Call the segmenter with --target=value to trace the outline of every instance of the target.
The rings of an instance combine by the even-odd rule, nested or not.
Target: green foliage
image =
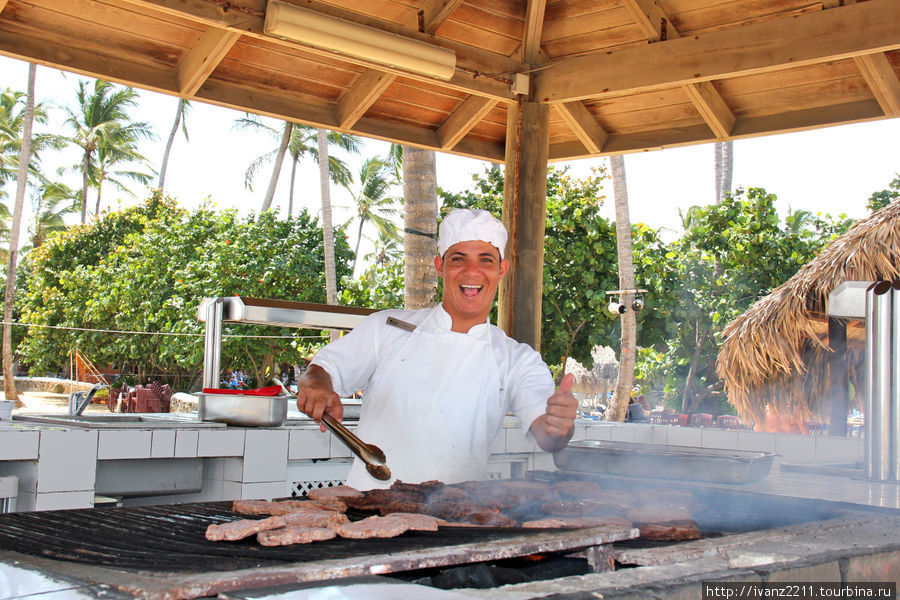
[[[394,308],[399,309],[404,307],[404,265],[402,260],[391,260],[384,263],[377,263],[372,266],[360,277],[354,280],[344,280],[344,288],[340,301],[343,305],[380,309]]]
[[[900,197],[900,175],[890,182],[888,189],[873,193],[870,197],[867,206],[870,213],[874,213],[886,206],[893,201]]]
[[[69,353],[78,348],[96,364],[134,365],[138,380],[149,374],[167,374],[187,385],[202,367],[204,325],[196,316],[202,298],[233,295],[324,302],[324,270],[321,246],[322,233],[315,219],[304,212],[295,219],[280,220],[270,213],[240,219],[234,211],[214,212],[205,206],[188,214],[157,192],[141,206],[106,215],[90,224],[51,238],[34,252],[22,312],[24,322],[80,328],[76,330],[32,328],[20,352],[36,371],[59,370],[67,364]],[[243,368],[261,381],[277,362],[295,362],[309,347],[306,336],[319,339],[319,332],[244,325],[227,326],[222,346],[222,369]],[[336,256],[339,275],[349,275],[350,250],[343,234],[336,236]],[[118,334],[84,329],[155,332],[172,335]],[[230,334],[255,337],[226,337]]]
[[[681,398],[687,384],[690,396],[699,400],[721,388],[715,373],[719,336],[726,324],[742,313],[752,304],[786,281],[803,265],[813,259],[820,248],[835,236],[843,233],[852,221],[843,216],[835,219],[827,215],[813,215],[802,211],[788,215],[783,225],[776,211],[775,196],[758,187],[726,196],[719,204],[691,208],[685,219],[686,233],[672,244],[666,256],[665,290],[670,299],[665,310],[668,316],[660,323],[664,326],[666,354],[655,356],[640,368],[644,377],[663,382],[668,396]]]

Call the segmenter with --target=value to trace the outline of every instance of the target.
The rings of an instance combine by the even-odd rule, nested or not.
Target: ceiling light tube
[[[294,41],[306,45],[445,80],[451,79],[455,71],[456,59],[454,51],[373,28],[326,15],[278,0],[268,0],[264,25],[264,33]]]

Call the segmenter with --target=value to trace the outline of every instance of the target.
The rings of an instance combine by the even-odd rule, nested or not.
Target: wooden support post
[[[510,234],[505,254],[510,263],[510,269],[499,288],[499,309],[498,326],[514,339],[540,350],[544,237],[546,216],[547,167],[549,152],[549,105],[542,103],[521,101],[508,109],[504,202],[502,219]]]
[[[828,326],[829,345],[832,351],[829,355],[829,382],[828,389],[830,413],[829,424],[827,430],[828,436],[847,436],[847,418],[849,405],[847,340],[846,321],[835,317],[828,317]]]

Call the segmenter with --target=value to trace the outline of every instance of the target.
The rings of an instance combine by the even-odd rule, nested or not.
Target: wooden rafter
[[[557,61],[552,68],[537,72],[532,76],[533,94],[551,103],[603,97],[631,92],[670,88],[696,82],[774,71],[790,67],[816,64],[900,48],[896,25],[900,20],[900,3],[893,0],[871,0],[867,2],[814,13],[803,14],[792,18],[753,23],[741,27],[658,43]]]
[[[717,138],[724,138],[729,136],[735,121],[735,116],[711,82],[686,83],[681,87]],[[662,41],[663,23],[665,23],[666,39],[677,39],[681,37],[669,18],[659,6],[655,0],[625,0],[626,7],[630,10],[638,25],[650,43]]]
[[[8,0],[0,0],[0,11],[1,13],[8,3]]]
[[[423,17],[423,29],[425,33],[434,33],[449,17],[452,13],[462,2],[462,0],[427,0],[421,9]]]
[[[586,108],[582,102],[570,102],[556,105],[557,112],[578,138],[590,154],[596,154],[602,151],[608,135]]]
[[[885,115],[891,117],[900,117],[900,82],[890,61],[884,53],[855,57],[855,62]]]
[[[360,119],[395,79],[395,75],[374,70],[366,70],[355,83],[341,98],[337,104],[337,110],[340,129],[349,129]]]
[[[528,0],[527,2],[522,49],[524,62],[535,66],[540,60],[540,43],[546,6],[546,0]]]
[[[240,33],[223,29],[210,28],[201,37],[199,41],[182,60],[176,72],[176,82],[179,95],[184,98],[191,98],[222,60],[240,37]]]
[[[460,107],[450,115],[438,129],[436,135],[441,150],[451,150],[497,103],[489,99],[472,96],[462,103]]]

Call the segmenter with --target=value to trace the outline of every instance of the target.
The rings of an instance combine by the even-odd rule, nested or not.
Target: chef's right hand
[[[297,405],[299,410],[303,412],[320,424],[320,430],[324,432],[326,428],[321,422],[322,416],[327,413],[340,423],[343,415],[343,407],[339,395],[334,391],[330,377],[326,371],[316,365],[311,365],[298,380]]]

